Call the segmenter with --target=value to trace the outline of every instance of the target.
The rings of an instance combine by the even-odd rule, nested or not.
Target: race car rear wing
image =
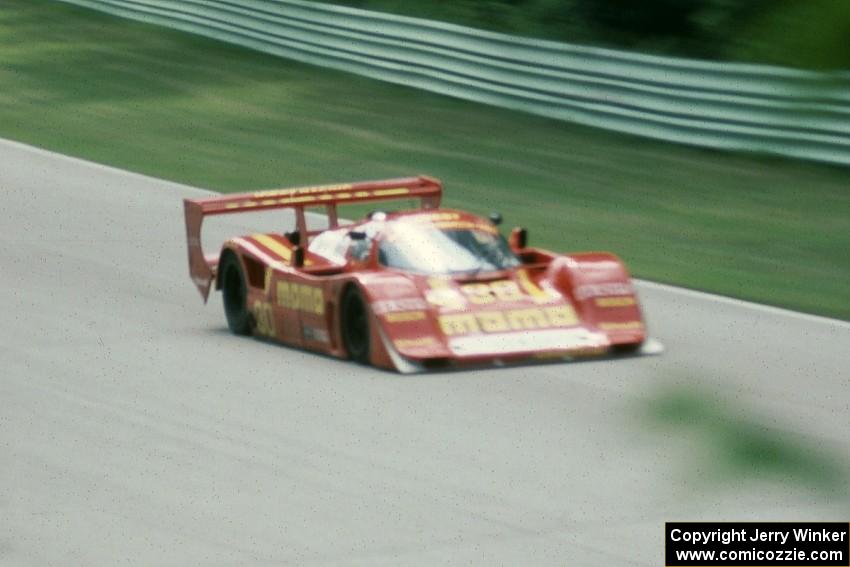
[[[426,176],[300,188],[272,190],[250,193],[234,194],[202,199],[184,199],[184,206],[190,274],[193,281],[206,302],[215,273],[218,256],[208,257],[204,255],[201,238],[201,227],[205,216],[274,209],[293,209],[295,214],[297,231],[305,237],[308,235],[305,208],[324,206],[330,228],[336,228],[338,224],[337,205],[344,204],[418,198],[422,209],[439,207],[443,187],[439,180]]]

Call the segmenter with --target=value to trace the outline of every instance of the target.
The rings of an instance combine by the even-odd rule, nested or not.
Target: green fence
[[[850,72],[827,74],[764,66],[707,62],[651,56],[509,36],[443,23],[296,0],[60,0],[122,16],[192,32],[288,58],[462,98],[622,132],[691,145],[771,153],[850,166]]]

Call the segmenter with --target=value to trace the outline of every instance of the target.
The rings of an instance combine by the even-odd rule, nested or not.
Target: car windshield
[[[432,275],[499,270],[515,267],[520,263],[498,231],[489,227],[480,227],[441,229],[427,223],[413,222],[398,222],[389,227],[379,245],[379,262],[385,266],[402,270]]]

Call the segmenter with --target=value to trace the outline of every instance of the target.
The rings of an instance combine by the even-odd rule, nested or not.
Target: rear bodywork
[[[482,273],[433,276],[388,268],[380,263],[376,250],[383,222],[425,222],[439,227],[482,226],[490,222],[462,211],[439,208],[442,188],[438,180],[423,176],[392,180],[272,191],[184,201],[191,277],[205,301],[213,287],[220,287],[216,270],[223,255],[234,254],[240,263],[247,283],[247,306],[252,315],[252,334],[341,358],[348,357],[342,337],[340,315],[342,298],[349,286],[356,286],[369,306],[370,361],[373,365],[407,373],[424,369],[602,356],[617,352],[658,352],[658,345],[649,340],[636,294],[624,264],[611,253],[557,254],[514,242],[513,249],[521,264],[510,269]],[[201,245],[201,229],[204,216],[284,207],[294,211],[297,238],[279,232],[232,237],[217,254],[205,255]],[[376,236],[369,249],[332,258],[311,251],[310,242],[325,230],[355,231],[367,226]],[[417,198],[419,208],[374,217],[340,228],[337,212],[338,204]],[[309,231],[304,209],[320,206],[328,218],[328,229]]]

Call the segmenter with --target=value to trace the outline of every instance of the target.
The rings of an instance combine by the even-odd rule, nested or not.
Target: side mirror
[[[493,212],[489,214],[489,219],[491,223],[497,226],[501,224],[503,220],[501,213],[497,212]]]
[[[284,235],[289,241],[291,243],[295,246],[300,245],[300,232],[296,230],[297,231],[288,232]]]
[[[521,250],[527,247],[527,229],[519,227],[515,227],[511,231],[508,242],[511,249],[516,250]]]
[[[292,251],[292,265],[297,268],[303,267],[305,258],[305,253],[304,249],[300,246],[295,246]]]

